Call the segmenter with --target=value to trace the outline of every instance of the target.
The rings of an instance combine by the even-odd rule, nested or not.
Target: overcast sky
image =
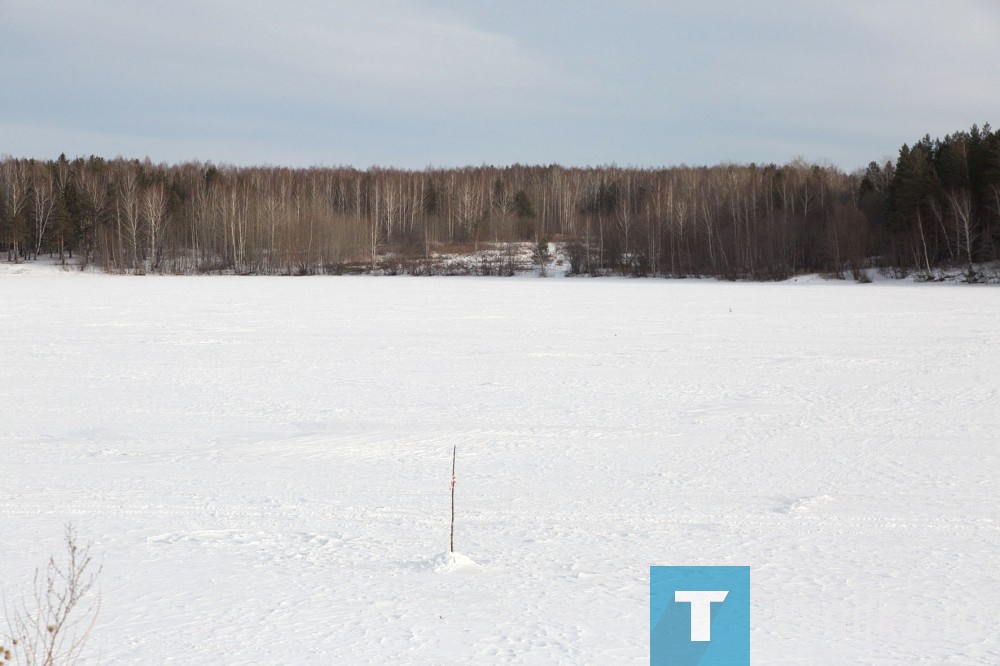
[[[172,162],[191,159],[238,164],[391,166],[410,167],[521,163],[606,164],[649,166],[743,162],[829,161],[848,171],[897,152],[900,144],[1000,119],[1000,0],[754,0],[677,2],[649,0],[499,1],[170,0],[0,0],[0,153],[49,159],[59,154],[143,157]]]

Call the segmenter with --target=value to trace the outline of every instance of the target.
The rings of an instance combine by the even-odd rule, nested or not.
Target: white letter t
[[[707,642],[711,640],[711,603],[725,601],[729,591],[679,591],[675,592],[675,602],[691,603],[691,642]]]

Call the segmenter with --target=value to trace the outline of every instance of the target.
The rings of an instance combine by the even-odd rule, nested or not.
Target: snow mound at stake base
[[[446,573],[453,572],[461,572],[472,571],[478,569],[479,565],[469,557],[457,552],[445,552],[437,555],[429,561],[428,568],[433,571]]]

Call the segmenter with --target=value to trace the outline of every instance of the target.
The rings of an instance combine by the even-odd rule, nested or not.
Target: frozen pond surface
[[[0,277],[0,519],[0,589],[9,602],[29,587],[34,568],[60,549],[63,525],[70,521],[103,559],[101,612],[89,645],[105,664],[395,663],[648,664],[648,566],[653,565],[751,565],[754,664],[1000,664],[1000,288],[960,286],[581,279],[125,277],[5,270]],[[447,562],[451,446],[458,445],[456,549],[472,561]]]

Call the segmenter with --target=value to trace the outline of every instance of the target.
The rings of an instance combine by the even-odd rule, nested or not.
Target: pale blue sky
[[[812,2],[792,0],[657,2],[651,0],[494,2],[411,0],[341,2],[314,0],[174,0],[167,2],[119,0],[0,0],[0,153],[42,158],[96,154],[172,161],[196,159],[239,164],[392,166],[409,167],[523,163],[608,164],[651,166],[745,162],[828,161],[852,171],[929,132],[933,137],[988,121],[1000,124],[1000,1],[843,0]]]

